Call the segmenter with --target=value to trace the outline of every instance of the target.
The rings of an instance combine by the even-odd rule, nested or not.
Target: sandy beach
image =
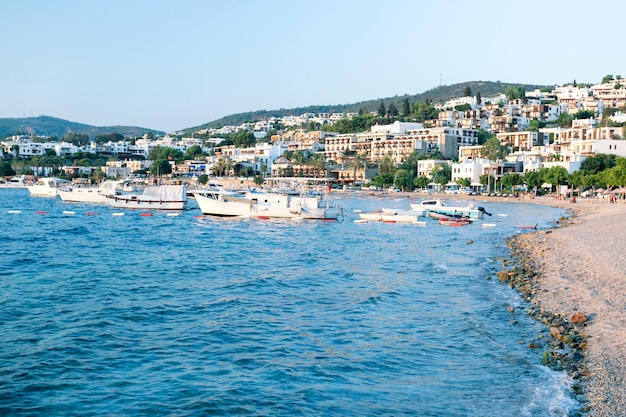
[[[591,416],[626,416],[626,254],[623,247],[626,242],[626,204],[610,204],[606,202],[580,200],[576,203],[544,197],[526,201],[533,204],[545,204],[569,209],[572,215],[561,221],[561,227],[552,230],[520,235],[513,239],[510,245],[518,261],[531,262],[533,266],[533,276],[529,300],[539,310],[563,317],[565,321],[572,321],[575,315],[589,320],[577,325],[585,340],[579,344],[584,355],[577,368],[583,399],[583,409]]]

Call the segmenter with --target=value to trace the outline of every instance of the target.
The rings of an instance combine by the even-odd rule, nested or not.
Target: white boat
[[[483,213],[490,215],[490,213],[487,213],[483,207],[476,207],[472,204],[461,206],[451,205],[444,201],[439,199],[430,199],[428,200],[424,200],[418,203],[410,203],[411,209],[414,210],[421,210],[432,217],[432,212],[434,215],[461,216],[467,217],[475,219],[481,218]]]
[[[1,181],[0,184],[0,189],[3,188],[9,188],[13,189],[18,188],[25,188],[29,185],[26,183],[26,179],[24,175],[21,175],[23,176],[10,178],[8,181]]]
[[[68,183],[69,181],[54,177],[50,177],[48,178],[41,178],[37,180],[34,184],[27,187],[29,191],[31,196],[55,197],[58,195],[58,191],[59,187],[63,185]]]
[[[194,194],[199,207],[203,214],[216,216],[229,217],[257,218],[261,219],[280,218],[303,219],[337,219],[342,213],[341,209],[335,202],[319,196],[312,196],[275,193],[259,193],[249,192],[245,194],[223,190],[216,190],[212,191],[196,191]]]
[[[372,221],[379,221],[393,223],[417,223],[419,218],[423,212],[414,210],[404,211],[399,211],[381,210],[383,211],[371,212],[359,213],[360,219]]]
[[[136,192],[117,194],[112,193],[105,196],[110,206],[117,208],[140,209],[163,210],[184,210],[187,199],[186,190],[186,185],[158,185],[156,186],[148,186],[143,189],[143,192]]]
[[[119,188],[124,181],[115,181],[109,180],[102,182],[98,187],[70,187],[66,189],[59,189],[58,194],[63,201],[73,202],[102,203],[106,204],[108,202],[107,195],[111,195],[120,194]]]

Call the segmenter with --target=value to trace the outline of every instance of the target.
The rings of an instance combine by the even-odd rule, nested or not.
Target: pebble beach
[[[556,352],[567,356],[563,348],[569,352],[569,361],[561,357],[556,362],[574,378],[580,389],[579,394],[585,416],[626,416],[626,254],[623,247],[626,242],[626,203],[611,204],[601,200],[580,200],[576,203],[545,197],[527,201],[533,204],[545,204],[568,209],[572,215],[559,220],[560,226],[552,230],[519,235],[508,242],[518,269],[515,273],[507,272],[507,277],[518,275],[517,286],[532,305],[533,315],[548,325]]]

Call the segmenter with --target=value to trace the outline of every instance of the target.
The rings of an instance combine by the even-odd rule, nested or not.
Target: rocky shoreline
[[[551,199],[536,199],[532,203],[551,205],[569,209],[571,216],[559,220],[559,227],[551,230],[519,235],[510,239],[507,244],[511,252],[511,258],[503,261],[503,270],[497,273],[499,279],[517,289],[529,304],[528,313],[547,327],[539,340],[528,343],[529,348],[543,349],[543,363],[553,369],[565,372],[575,380],[573,390],[581,406],[580,412],[589,416],[613,416],[626,415],[626,258],[623,245],[626,241],[626,205],[591,202],[571,204]]]

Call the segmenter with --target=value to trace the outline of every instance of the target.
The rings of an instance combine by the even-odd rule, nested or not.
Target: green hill
[[[124,136],[137,137],[144,135],[146,133],[153,133],[156,135],[161,135],[165,133],[145,128],[129,126],[114,126],[98,127],[69,121],[48,116],[37,116],[39,117],[17,118],[0,118],[0,137],[21,133],[32,134],[40,136],[55,136],[60,138],[69,133],[87,134],[92,138],[98,135],[113,133],[117,133]]]
[[[411,104],[429,99],[435,103],[444,102],[451,99],[463,97],[466,87],[470,87],[473,96],[479,92],[483,98],[489,97],[502,93],[510,86],[518,87],[522,86],[528,91],[540,88],[553,86],[530,85],[484,81],[471,81],[445,86],[439,86],[420,94],[396,96],[380,99],[375,99],[351,104],[329,105],[315,105],[290,109],[268,110],[261,110],[230,115],[196,127],[185,129],[185,133],[208,128],[217,128],[228,125],[238,125],[244,122],[255,121],[272,117],[281,117],[306,113],[313,113],[358,112],[361,108],[365,112],[376,111],[382,99],[388,108],[392,102],[398,109],[402,109],[402,103],[406,97]]]

